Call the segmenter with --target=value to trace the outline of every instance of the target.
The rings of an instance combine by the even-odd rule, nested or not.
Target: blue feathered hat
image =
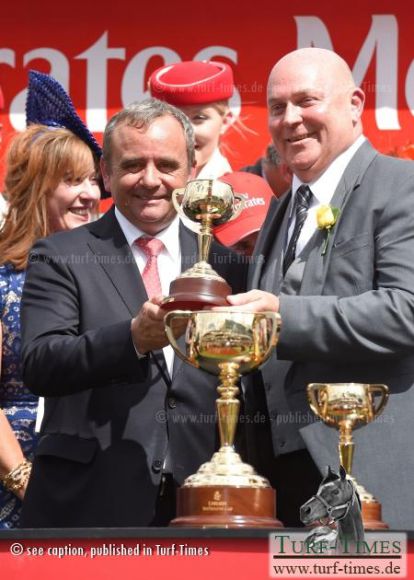
[[[78,115],[69,96],[60,84],[52,77],[48,75],[34,70],[30,70],[26,107],[26,121],[27,125],[34,124],[40,124],[52,127],[61,127],[70,130],[88,145],[92,151],[94,155],[100,158],[102,154],[102,150],[95,138]]]

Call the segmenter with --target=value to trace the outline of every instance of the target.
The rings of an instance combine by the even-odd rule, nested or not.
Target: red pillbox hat
[[[228,99],[232,96],[234,87],[232,67],[224,63],[213,61],[186,61],[173,64],[166,65],[156,70],[149,79],[149,85],[151,96],[167,102],[178,107],[182,106],[202,104]]]

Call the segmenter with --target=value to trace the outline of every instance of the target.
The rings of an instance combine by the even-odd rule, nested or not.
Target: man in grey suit
[[[313,382],[355,382],[387,384],[392,395],[380,419],[355,432],[356,449],[354,471],[356,478],[382,502],[384,520],[394,529],[414,529],[414,503],[412,499],[414,456],[412,441],[414,430],[414,195],[414,163],[379,155],[364,137],[361,120],[364,98],[363,91],[355,86],[350,69],[343,59],[331,51],[307,47],[287,54],[273,67],[268,84],[269,126],[276,148],[293,173],[292,190],[271,207],[256,246],[249,282],[250,292],[229,298],[235,307],[247,310],[272,310],[280,313],[282,320],[280,339],[273,357],[246,387],[247,407],[253,412],[265,408],[269,416],[270,432],[256,426],[250,443],[258,468],[270,477],[278,492],[278,516],[287,525],[299,525],[299,505],[315,492],[325,465],[338,465],[337,432],[314,420],[307,401],[306,384]],[[327,220],[332,229],[318,228],[316,213],[321,204],[339,209],[337,219]]]
[[[23,296],[22,315],[23,337],[22,351],[25,382],[35,393],[46,397],[44,418],[32,473],[25,499],[22,521],[24,527],[164,526],[174,517],[175,487],[211,457],[216,447],[214,423],[217,382],[215,378],[176,359],[165,335],[161,305],[162,294],[167,295],[170,281],[197,260],[197,236],[181,224],[172,204],[172,190],[185,186],[194,168],[194,140],[191,124],[184,114],[168,104],[151,99],[131,105],[113,117],[105,129],[102,168],[106,189],[112,193],[116,205],[99,220],[86,226],[41,240],[32,250]],[[235,287],[243,288],[243,267],[227,249],[215,243],[212,247],[211,264]],[[160,255],[147,257],[140,244],[155,241]],[[158,274],[154,268],[154,260],[158,261]]]

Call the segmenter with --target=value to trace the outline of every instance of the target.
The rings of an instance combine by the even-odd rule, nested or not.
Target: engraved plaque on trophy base
[[[178,490],[177,497],[177,517],[169,525],[176,527],[199,527],[242,528],[246,527],[279,528],[283,527],[282,523],[274,517],[276,498],[275,491],[271,488],[257,488],[222,486],[202,486],[198,487],[183,487]]]
[[[362,517],[365,530],[373,530],[388,529],[389,527],[386,523],[382,521],[382,515],[381,504],[377,500],[371,501],[367,501],[361,500],[362,510]]]

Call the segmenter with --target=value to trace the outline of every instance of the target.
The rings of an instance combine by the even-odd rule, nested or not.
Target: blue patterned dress
[[[23,386],[20,362],[20,306],[22,291],[25,275],[25,271],[17,271],[10,265],[0,265],[0,311],[3,337],[2,344],[2,359],[0,383],[0,406],[8,419],[22,448],[25,457],[32,460],[37,437],[34,430],[38,403],[38,398],[32,394]],[[18,528],[21,505],[21,501],[13,493],[6,491],[0,482],[0,529]]]

